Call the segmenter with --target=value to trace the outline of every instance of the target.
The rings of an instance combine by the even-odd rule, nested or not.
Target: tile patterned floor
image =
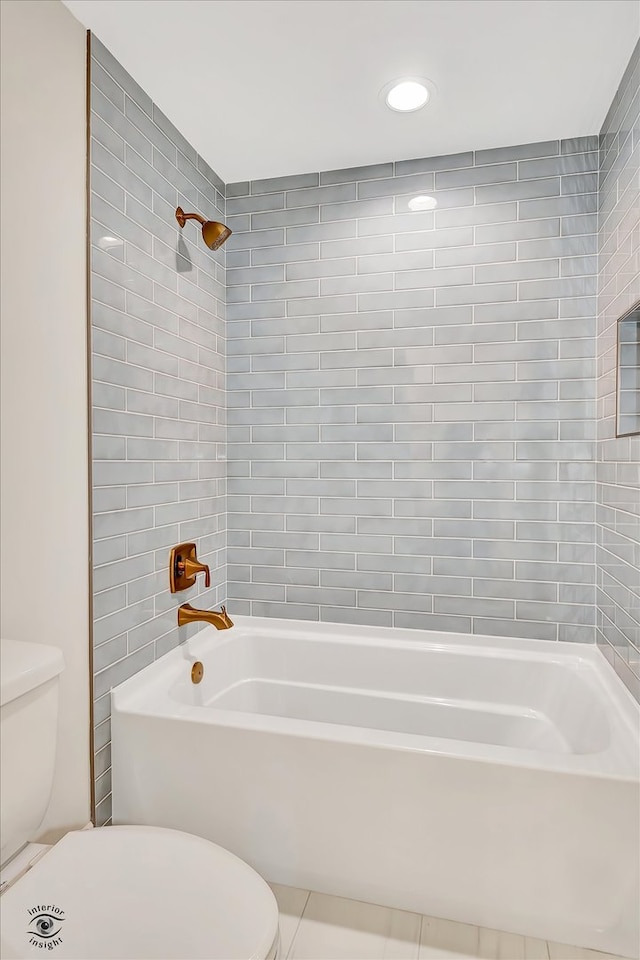
[[[516,935],[316,893],[276,884],[271,884],[280,909],[281,960],[467,960],[472,957],[487,960],[623,960],[613,955]]]

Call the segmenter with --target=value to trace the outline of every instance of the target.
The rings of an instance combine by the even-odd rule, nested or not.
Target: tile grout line
[[[286,957],[282,960],[288,960],[292,953],[297,935],[299,929],[311,895],[311,891],[306,891],[307,895],[301,912],[298,918],[288,951]]]

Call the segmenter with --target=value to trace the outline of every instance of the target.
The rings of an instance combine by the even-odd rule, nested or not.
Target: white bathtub
[[[197,833],[227,847],[272,881],[446,918],[630,956],[638,953],[639,710],[598,650],[593,646],[239,617],[233,630],[207,629],[112,691],[113,822],[163,825]],[[192,685],[189,669],[196,658],[205,663],[204,681]]]

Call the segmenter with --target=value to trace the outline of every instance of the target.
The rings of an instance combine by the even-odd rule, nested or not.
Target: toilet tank
[[[0,643],[0,863],[4,863],[29,841],[33,840],[46,812],[51,793],[55,763],[58,709],[58,678],[64,667],[63,653],[54,646],[2,639]]]

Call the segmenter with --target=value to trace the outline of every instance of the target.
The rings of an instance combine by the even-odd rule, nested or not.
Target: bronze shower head
[[[205,243],[211,250],[218,250],[233,232],[227,226],[222,223],[215,221],[206,221],[203,217],[196,213],[184,213],[181,207],[177,207],[176,212],[176,219],[182,229],[187,219],[196,219],[202,226],[202,235]]]

